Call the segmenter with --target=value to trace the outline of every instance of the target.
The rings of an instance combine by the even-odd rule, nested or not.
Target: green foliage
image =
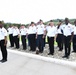
[[[26,24],[22,24],[12,23],[3,23],[3,24],[6,29],[10,26],[17,26],[19,29],[21,25],[23,25],[27,26],[29,24],[24,25]]]
[[[18,28],[22,25],[25,25],[26,27],[30,24],[23,24],[11,23],[4,23],[4,20],[3,22],[4,26],[6,29],[11,25],[19,27]],[[57,25],[58,21],[60,20],[64,21],[64,19],[53,19],[54,24]],[[74,22],[76,19],[69,19],[71,24],[74,24]],[[51,21],[46,21],[48,22],[44,22],[44,25],[46,25]]]
[[[54,25],[57,25],[58,21],[61,20],[62,20],[64,24],[64,19],[53,19]],[[70,23],[73,24],[74,24],[74,22],[76,19],[69,19]],[[47,25],[50,21],[48,21],[43,24]]]

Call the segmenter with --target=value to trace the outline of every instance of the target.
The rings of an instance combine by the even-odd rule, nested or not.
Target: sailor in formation
[[[45,43],[44,39],[45,41],[45,27],[42,20],[40,20],[38,25],[36,26],[37,32],[36,36],[37,40],[37,46],[39,50],[40,53],[43,53]]]
[[[17,26],[13,26],[13,38],[16,50],[17,49],[21,48],[20,47],[19,40],[20,36],[20,32]]]
[[[10,47],[14,47],[14,43],[13,36],[13,26],[11,24],[7,30],[9,35],[10,45]]]
[[[2,63],[7,61],[7,47],[6,49],[7,45],[7,31],[3,26],[3,24],[1,20],[0,22],[0,45],[2,56],[2,60],[1,58],[0,62],[2,62]]]
[[[48,55],[54,55],[54,39],[56,39],[56,27],[55,27],[53,22],[50,22],[48,26],[46,27],[46,31],[48,39],[49,48],[49,52]]]
[[[73,29],[73,25],[71,24],[70,23],[68,18],[65,18],[65,22],[64,26],[63,24],[61,28],[63,32],[64,38],[64,44],[65,48],[64,51],[65,49],[65,53],[63,57],[64,58],[69,58],[71,50],[71,44],[73,37],[73,32],[74,34]]]
[[[26,50],[27,46],[26,40],[27,34],[27,29],[23,24],[20,28],[21,39],[23,48],[23,50]]]

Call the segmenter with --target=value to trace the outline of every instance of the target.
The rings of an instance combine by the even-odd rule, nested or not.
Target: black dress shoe
[[[62,57],[62,58],[66,58],[68,56],[65,55],[63,56]]]
[[[36,50],[36,54],[39,54],[39,50]]]
[[[13,46],[8,46],[11,47],[15,47]]]
[[[63,51],[59,49],[58,51]]]
[[[76,53],[76,51],[71,51],[75,53]]]
[[[6,60],[2,59],[3,60],[0,60],[1,63],[3,63],[7,61],[7,58]]]
[[[69,56],[65,57],[68,59],[69,59]]]
[[[20,48],[15,48],[18,49]]]
[[[48,53],[48,55],[55,55],[52,53]]]
[[[69,56],[64,55],[62,58],[66,58],[69,59]]]
[[[23,50],[26,50],[26,48],[23,48]]]

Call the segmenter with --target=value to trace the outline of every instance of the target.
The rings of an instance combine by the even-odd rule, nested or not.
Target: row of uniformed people
[[[64,54],[63,58],[69,58],[71,50],[71,44],[73,37],[75,31],[74,31],[72,23],[71,25],[68,18],[67,19],[66,17],[64,22],[66,23],[62,24],[61,20],[58,26],[57,27],[58,32],[57,39],[58,44],[60,52],[61,51],[63,50],[63,44],[64,42],[65,50],[64,48],[65,52],[65,56]],[[74,49],[73,48],[73,50],[74,50]]]
[[[22,41],[23,49],[26,49],[26,37],[28,33],[28,39],[30,46],[30,50],[35,51],[37,46],[39,50],[39,52],[41,52],[42,53],[44,49],[45,42],[45,38],[46,34],[45,31],[47,31],[47,34],[49,46],[50,52],[48,53],[53,55],[54,53],[54,39],[56,32],[56,27],[55,27],[53,22],[50,22],[50,26],[49,24],[45,29],[45,27],[42,20],[40,20],[38,25],[36,27],[35,25],[32,21],[31,26],[30,25],[28,29],[27,29],[23,26],[20,27],[21,37]],[[13,29],[11,26],[10,30],[8,27],[9,33],[12,29],[12,34],[14,37],[14,39],[11,39],[15,41],[16,41],[16,42],[18,46],[18,47],[16,45],[16,48],[20,48],[19,47],[19,38],[17,38],[19,34],[19,31],[17,27],[13,27]],[[14,36],[16,34],[15,33],[18,35]],[[14,32],[13,30],[14,28]],[[9,37],[10,37],[10,36],[9,35]],[[16,39],[17,40],[15,40],[15,39]],[[12,44],[12,41],[11,42]]]
[[[47,31],[48,40],[49,46],[49,51],[50,49],[49,54],[52,54],[53,56],[54,52],[54,39],[57,33],[57,37],[60,36],[58,40],[60,40],[56,42],[60,43],[59,44],[59,49],[60,50],[64,49],[63,48],[62,45],[60,45],[61,44],[63,43],[59,42],[63,40],[61,38],[63,37],[59,34],[63,34],[64,43],[65,49],[64,48],[65,52],[65,56],[64,54],[63,58],[66,57],[64,58],[69,58],[71,50],[71,42],[73,38],[73,52],[76,52],[76,21],[75,21],[73,26],[70,24],[68,18],[65,19],[65,24],[63,25],[60,21],[58,25],[60,26],[57,26],[57,29],[54,25],[53,22],[49,22],[51,23],[45,28],[45,26],[39,23],[39,24],[43,26],[38,26],[41,27],[43,30],[43,34],[40,34],[39,30],[38,32],[36,30],[36,35],[34,32],[35,30],[36,29],[34,23],[31,23],[31,26],[27,29],[23,26],[22,25],[20,29],[21,33],[21,34],[23,41],[24,43],[24,41],[26,38],[27,37],[26,34],[29,33],[27,34],[32,36],[30,36],[28,36],[32,38],[30,38],[31,41],[33,39],[33,41],[32,41],[31,42],[30,44],[30,41],[29,42],[30,47],[33,51],[36,47],[35,48],[36,44],[35,46],[36,43],[33,43],[32,45],[32,42],[34,42],[35,42],[35,36],[35,34],[37,39],[38,38],[37,42],[39,42],[37,45],[38,48],[43,50],[39,50],[40,52],[44,50],[42,48],[44,47],[42,43],[41,45],[42,42],[41,42],[44,38],[46,34],[44,33]],[[6,62],[7,60],[7,51],[6,47],[7,41],[7,32],[5,28],[3,26],[2,22],[0,22],[0,44],[2,55],[2,60],[0,60],[2,62]],[[8,37],[12,38],[10,40],[12,44],[11,45],[12,48],[14,45],[15,42],[16,48],[19,48],[19,33],[20,35],[19,29],[15,26],[13,27],[11,27],[8,29],[9,33],[10,36]],[[26,49],[26,46],[24,45],[27,45],[23,43],[23,45],[24,46],[23,49]],[[34,35],[33,37],[31,34],[32,31],[32,34]],[[33,26],[35,28],[33,31]],[[41,28],[36,28],[38,29],[39,29]],[[38,36],[38,34],[39,35],[39,39]],[[24,37],[25,35],[25,39],[24,38]],[[40,31],[42,31],[41,29]],[[39,32],[39,34],[37,33]],[[26,40],[25,42],[26,44]],[[33,49],[32,47],[33,45]],[[44,41],[43,42],[44,44]]]
[[[53,55],[54,54],[54,40],[56,37],[57,36],[57,42],[58,42],[59,50],[63,50],[63,39],[64,39],[64,45],[65,45],[65,55],[63,57],[65,57],[68,58],[70,54],[70,49],[72,49],[70,48],[71,46],[70,45],[71,45],[71,40],[72,40],[72,38],[73,38],[73,40],[76,40],[74,39],[76,37],[74,36],[74,38],[73,38],[73,33],[75,33],[75,31],[74,31],[75,29],[73,29],[73,26],[69,22],[68,18],[65,19],[65,24],[62,24],[62,22],[60,21],[57,27],[55,27],[53,22],[50,22],[48,26],[45,27],[43,24],[43,21],[41,20],[39,21],[39,24],[37,26],[34,24],[34,22],[31,22],[31,25],[27,29],[24,26],[20,28],[20,32],[21,32],[22,44],[23,45],[23,49],[26,49],[26,44],[23,44],[26,43],[26,37],[28,35],[29,45],[30,45],[30,50],[35,51],[37,46],[38,47],[40,53],[41,52],[42,54],[43,50],[44,50],[44,43],[45,41],[44,41],[44,38],[45,38],[47,32],[47,37],[48,37],[48,44],[49,44],[49,54],[52,54]],[[15,29],[14,28],[13,35],[15,38],[14,38],[15,40],[14,41],[17,41],[15,42],[17,44],[17,47],[19,48],[19,40],[18,39],[19,39],[19,29],[16,26]],[[73,45],[73,49],[75,53],[75,45],[76,45],[76,43],[74,43],[75,41],[72,42],[74,43]],[[17,35],[15,33],[17,33]],[[23,40],[23,39],[25,39]],[[38,41],[36,42],[36,41]],[[74,27],[75,28],[75,27]],[[37,40],[36,40],[37,39]],[[25,41],[24,41],[25,40]],[[18,42],[18,43],[17,42]]]
[[[27,28],[24,27],[26,26],[21,26],[19,30],[16,26],[12,26],[8,28],[9,36],[11,48],[12,47],[14,46],[14,43],[15,42],[16,44],[16,48],[19,48],[19,33],[20,35],[21,33],[21,37],[23,48],[24,49],[26,49],[26,38],[28,34],[28,41],[30,46],[30,50],[35,51],[36,49],[36,45],[40,50],[41,53],[43,50],[43,46],[45,45],[41,43],[44,43],[40,41],[42,41],[42,36],[44,33],[44,24],[43,26],[41,19],[39,24],[41,24],[41,26],[37,25],[36,27],[34,23],[35,22],[31,22],[31,25]],[[38,38],[37,40],[37,44],[36,42],[36,38]],[[10,40],[13,40],[14,42],[13,42]],[[44,42],[44,37],[43,40]],[[20,29],[20,33],[19,32]],[[13,45],[11,44],[13,43]],[[10,37],[10,35],[11,35],[11,36]],[[12,38],[11,37],[12,35]],[[40,36],[41,36],[41,37],[40,38]]]

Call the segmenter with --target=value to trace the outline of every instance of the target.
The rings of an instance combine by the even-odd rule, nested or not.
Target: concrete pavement
[[[71,63],[71,62],[69,62],[70,63],[69,66],[67,61],[63,61],[63,60],[56,60],[56,59],[53,59],[54,58],[51,59],[47,57],[46,59],[45,57],[42,56],[39,56],[39,55],[33,55],[33,54],[29,54],[29,53],[23,53],[23,52],[19,52],[19,51],[12,51],[12,50],[8,50],[8,61],[4,63],[0,63],[0,75],[76,75],[76,67],[74,67],[73,63],[75,64],[75,66],[76,66],[76,64],[74,62]],[[62,63],[61,62],[65,62],[65,65]],[[70,64],[73,64],[70,66]],[[54,60],[54,63],[53,60]],[[0,54],[1,55],[1,54]],[[1,58],[1,57],[0,58]],[[48,61],[47,61],[48,60]],[[51,61],[52,61],[52,62]],[[57,62],[56,61],[57,61]],[[59,62],[58,61],[59,61]],[[58,63],[57,63],[58,62]],[[60,63],[60,64],[59,63]],[[67,64],[66,64],[67,63]],[[68,65],[68,66],[67,66]],[[72,66],[73,66],[73,67]]]

